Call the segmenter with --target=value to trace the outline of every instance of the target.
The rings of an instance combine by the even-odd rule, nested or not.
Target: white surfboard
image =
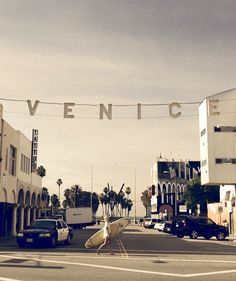
[[[115,221],[110,224],[111,232],[111,237],[113,237],[117,235],[125,228],[130,224],[130,219],[126,218],[122,218]],[[91,237],[86,241],[85,246],[86,248],[90,248],[95,247],[103,243],[104,241],[103,234],[104,230],[103,228],[97,232]]]

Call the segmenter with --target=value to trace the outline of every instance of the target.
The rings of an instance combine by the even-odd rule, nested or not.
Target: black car
[[[224,240],[227,235],[228,235],[228,231],[226,227],[217,224],[210,219],[206,217],[202,217],[182,216],[178,216],[173,218],[172,223],[172,233],[176,235],[177,237],[181,238],[187,235],[188,236],[192,239],[196,239],[199,237],[197,236],[202,236],[206,239],[209,239],[214,236],[219,240]]]
[[[52,247],[55,247],[57,243],[62,242],[66,244],[70,244],[73,236],[72,230],[63,220],[57,219],[37,219],[32,222],[30,226],[23,230],[17,233],[16,240],[19,247],[23,247],[27,245],[48,245]]]
[[[164,225],[163,232],[168,233],[172,233],[172,221],[165,221]]]

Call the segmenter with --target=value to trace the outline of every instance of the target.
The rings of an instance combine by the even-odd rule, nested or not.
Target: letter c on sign
[[[174,102],[170,104],[169,107],[169,116],[173,118],[179,118],[177,117],[181,116],[181,112],[180,111],[176,113],[173,113],[173,108],[176,107],[181,109],[181,105],[179,103],[175,102]]]

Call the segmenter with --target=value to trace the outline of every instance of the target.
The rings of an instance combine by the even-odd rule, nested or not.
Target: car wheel
[[[192,230],[189,235],[191,239],[197,239],[198,237],[198,232],[196,230]]]
[[[64,243],[67,245],[71,244],[71,235],[69,233],[67,239]]]
[[[216,236],[217,240],[224,240],[226,236],[226,233],[223,231],[219,231]]]
[[[50,240],[51,244],[50,242],[52,248],[54,248],[56,246],[57,242],[56,238],[54,237],[56,236],[52,236],[51,241]]]

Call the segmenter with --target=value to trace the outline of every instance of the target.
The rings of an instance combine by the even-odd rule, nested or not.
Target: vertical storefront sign
[[[31,160],[31,171],[34,172],[36,171],[37,167],[37,163],[38,147],[38,131],[37,129],[33,129],[32,132],[32,143]]]

